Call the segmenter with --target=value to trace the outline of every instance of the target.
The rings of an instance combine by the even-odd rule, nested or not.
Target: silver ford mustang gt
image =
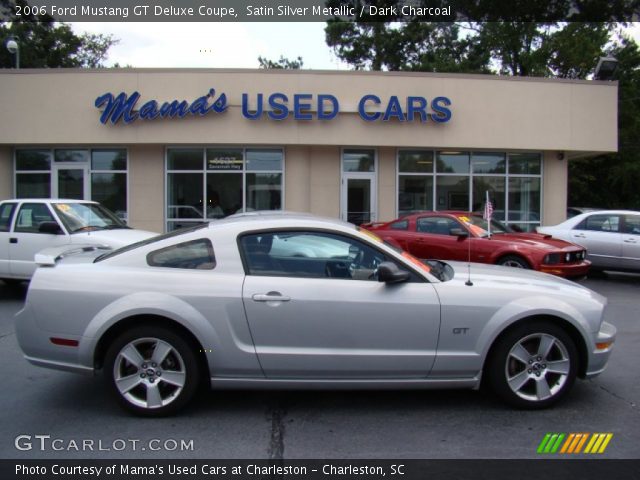
[[[425,263],[380,241],[377,237],[350,224],[309,215],[280,213],[243,215],[162,235],[111,252],[91,246],[68,252],[63,247],[41,251],[35,258],[39,266],[30,284],[25,306],[15,318],[18,340],[27,360],[39,366],[88,373],[102,371],[117,400],[127,409],[151,417],[173,413],[188,403],[200,385],[208,383],[214,388],[475,388],[486,381],[500,397],[516,407],[541,408],[554,404],[568,393],[576,377],[591,377],[603,372],[615,340],[616,328],[602,320],[607,299],[572,282],[538,272],[487,265],[432,261]]]

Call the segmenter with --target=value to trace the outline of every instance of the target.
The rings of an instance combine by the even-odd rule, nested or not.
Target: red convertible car
[[[485,263],[532,269],[565,277],[578,277],[586,275],[591,264],[586,258],[586,251],[583,247],[545,235],[533,233],[519,233],[496,221],[492,220],[490,234],[487,222],[481,215],[456,211],[439,211],[437,212],[422,212],[402,217],[387,223],[373,223],[360,226],[375,233],[383,239],[421,259],[433,259],[467,261],[470,247],[472,262]]]

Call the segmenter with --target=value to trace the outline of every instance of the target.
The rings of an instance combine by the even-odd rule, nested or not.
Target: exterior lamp
[[[16,37],[12,36],[8,38],[5,45],[7,49],[11,54],[15,54],[16,58],[16,69],[20,69],[20,47]]]
[[[618,60],[613,57],[600,57],[600,58],[596,67],[594,77],[597,80],[611,80],[617,68],[618,64]]]

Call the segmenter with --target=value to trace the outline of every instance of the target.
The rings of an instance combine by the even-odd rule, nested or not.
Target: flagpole
[[[491,235],[491,216],[488,216],[487,220],[488,228],[488,236],[490,239]],[[489,203],[489,192],[490,191],[486,190],[485,209],[485,211],[488,207]]]

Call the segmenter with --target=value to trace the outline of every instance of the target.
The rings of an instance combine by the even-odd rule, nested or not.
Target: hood
[[[159,235],[156,233],[142,230],[132,229],[115,229],[111,230],[96,230],[71,234],[71,243],[76,244],[95,244],[106,245],[114,249],[118,248],[140,241]]]
[[[532,270],[477,263],[471,263],[470,274],[473,285],[504,290],[510,290],[515,292],[530,293],[534,292],[549,296],[561,295],[568,296],[575,299],[580,298],[588,298],[595,299],[599,302],[606,302],[605,298],[597,293],[575,282],[556,276]],[[454,270],[455,274],[451,282],[457,282],[462,284],[468,280],[468,263],[462,262],[446,261]]]
[[[583,247],[555,238],[549,235],[534,233],[502,233],[500,234],[493,234],[491,237],[491,241],[495,241],[525,245],[531,248],[538,248],[544,250],[551,250],[555,251],[559,250],[570,251],[576,251],[583,250]]]

